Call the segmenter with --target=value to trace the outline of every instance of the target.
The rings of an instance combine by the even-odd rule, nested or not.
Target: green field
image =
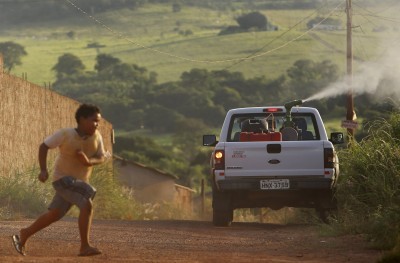
[[[234,17],[241,14],[242,10],[221,12],[201,8],[185,7],[178,13],[172,13],[170,5],[146,5],[146,7],[135,10],[121,10],[95,15],[102,25],[71,7],[74,19],[56,21],[43,24],[22,25],[0,30],[0,42],[13,41],[24,46],[29,55],[23,58],[23,64],[15,68],[11,73],[18,76],[27,73],[29,81],[41,85],[55,80],[55,75],[51,69],[57,62],[58,57],[67,52],[80,56],[88,71],[93,70],[96,54],[107,53],[119,58],[124,62],[137,64],[157,73],[159,83],[178,80],[182,72],[195,68],[204,68],[210,70],[226,69],[243,72],[246,77],[264,76],[270,80],[282,74],[298,59],[311,59],[317,61],[328,59],[337,64],[344,73],[345,66],[346,30],[332,31],[312,31],[322,42],[306,32],[306,20],[288,32],[287,31],[304,18],[313,14],[316,10],[280,10],[262,11],[271,23],[279,27],[279,31],[269,32],[252,32],[221,36],[216,36],[220,30],[229,25],[236,25]],[[366,23],[364,18],[354,16],[355,22],[363,23],[362,30],[354,28],[354,55],[364,60],[374,59],[385,50],[393,36],[398,34],[393,27],[383,32],[373,32],[372,29],[377,23]],[[241,59],[250,56],[260,50],[264,55],[232,65]],[[87,47],[88,43],[96,42],[106,47],[96,49]],[[339,10],[334,16],[345,21],[345,13]],[[178,32],[189,30],[194,33],[185,37]],[[66,34],[72,30],[75,34],[75,39],[68,38]],[[355,60],[355,69],[359,61]]]

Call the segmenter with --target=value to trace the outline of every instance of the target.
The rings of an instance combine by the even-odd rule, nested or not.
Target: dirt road
[[[0,262],[313,262],[317,263],[330,262],[375,262],[382,254],[378,251],[370,249],[360,236],[324,237],[319,235],[317,226],[309,225],[289,225],[246,223],[235,223],[229,228],[215,228],[210,222],[194,221],[94,221],[92,232],[93,244],[103,251],[102,255],[86,258],[77,257],[79,246],[79,237],[76,219],[65,219],[40,232],[29,241],[27,249],[28,256],[24,257],[17,254],[11,244],[11,235],[17,233],[20,228],[31,223],[31,221],[6,221],[0,222]]]

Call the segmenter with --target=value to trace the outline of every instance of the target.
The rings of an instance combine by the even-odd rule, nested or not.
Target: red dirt
[[[65,219],[38,233],[27,242],[27,257],[20,256],[14,249],[11,242],[11,235],[18,233],[20,228],[28,225],[33,221],[2,221],[0,228],[0,262],[311,262],[315,263],[334,262],[348,262],[363,263],[374,262],[381,257],[381,252],[368,248],[367,244],[362,237],[351,235],[335,237],[324,237],[318,234],[318,227],[314,225],[294,224],[287,225],[252,223],[234,223],[228,228],[219,228],[212,226],[211,222],[199,221],[117,221],[94,220],[91,237],[93,245],[102,250],[103,254],[98,256],[82,258],[77,256],[79,249],[79,236],[76,219]]]

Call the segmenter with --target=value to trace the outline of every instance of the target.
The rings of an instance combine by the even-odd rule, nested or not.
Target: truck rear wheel
[[[233,211],[232,209],[228,210],[223,210],[213,209],[213,222],[214,226],[217,226],[226,227],[230,226],[233,219]]]
[[[332,219],[333,218],[337,217],[337,200],[333,190],[332,191],[321,195],[319,202],[316,208],[316,211],[321,221],[327,224],[330,224]]]
[[[233,219],[233,212],[231,196],[229,193],[220,192],[214,188],[213,191],[213,199],[212,203],[213,209],[213,224],[216,226],[225,226],[223,227],[230,226],[230,225]]]

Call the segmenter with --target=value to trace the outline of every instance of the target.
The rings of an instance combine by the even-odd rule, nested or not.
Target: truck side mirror
[[[331,140],[332,144],[340,144],[344,143],[344,136],[342,132],[332,132],[331,135],[330,142]]]
[[[217,139],[215,135],[203,135],[203,146],[214,146],[218,143]]]

